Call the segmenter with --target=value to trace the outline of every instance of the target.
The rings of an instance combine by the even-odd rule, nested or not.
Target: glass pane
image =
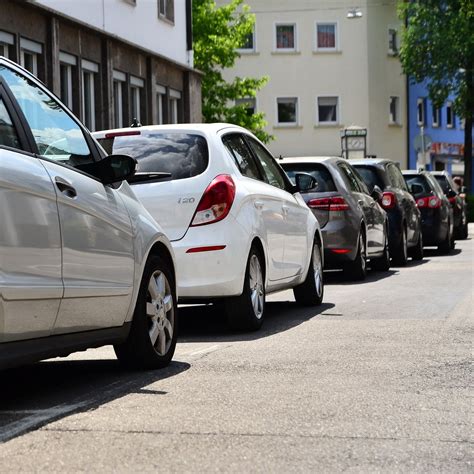
[[[295,49],[294,34],[294,25],[277,25],[276,29],[277,41],[277,48],[290,49]]]
[[[328,192],[337,191],[334,181],[328,169],[324,165],[318,164],[282,164],[282,166],[292,182],[295,184],[295,174],[300,173],[307,173],[313,176],[317,182],[317,187],[311,192]]]
[[[336,26],[332,24],[328,25],[317,25],[317,40],[318,48],[336,48]]]
[[[20,144],[18,136],[9,114],[5,106],[4,102],[0,98],[0,145],[2,145],[14,148],[20,148]]]
[[[296,123],[296,101],[292,100],[278,100],[278,123]]]
[[[274,159],[261,144],[252,139],[247,137],[250,146],[259,160],[264,172],[267,183],[282,189],[286,189],[286,185],[285,180],[283,176],[283,171],[279,168]]]
[[[65,111],[58,102],[29,80],[5,67],[0,66],[0,73],[6,81],[10,88],[27,120],[38,148],[39,154],[73,167],[93,161],[92,155],[79,125]]]
[[[383,182],[376,171],[373,167],[354,165],[359,174],[362,178],[364,182],[367,186],[369,190],[372,190],[376,184],[383,192],[385,187]]]
[[[230,152],[242,174],[247,177],[255,179],[261,179],[256,163],[254,161],[250,151],[242,137],[238,135],[231,135],[223,138],[223,143]]]
[[[319,122],[337,122],[337,97],[322,97],[318,99],[318,112]]]

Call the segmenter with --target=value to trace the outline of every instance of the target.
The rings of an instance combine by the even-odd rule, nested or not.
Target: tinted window
[[[431,184],[432,189],[437,193],[440,197],[444,195],[443,189],[441,187],[436,180],[433,175],[429,174],[427,174],[426,177],[429,181]]]
[[[338,166],[341,171],[344,178],[348,185],[350,190],[354,192],[362,192],[361,187],[360,189],[359,183],[355,174],[352,168],[346,164],[344,163],[339,163]]]
[[[223,142],[236,163],[242,175],[254,179],[261,179],[261,177],[256,164],[250,151],[242,136],[240,135],[234,134],[232,135],[228,135],[223,138]]]
[[[170,173],[173,179],[180,179],[189,178],[201,174],[208,166],[208,147],[205,138],[194,134],[180,133],[140,132],[136,131],[137,135],[121,136],[111,138],[99,139],[100,143],[109,154],[126,154],[135,158],[138,162],[138,172],[163,172]]]
[[[254,152],[261,165],[263,169],[265,180],[267,183],[282,189],[286,190],[286,183],[285,178],[282,171],[276,163],[274,159],[261,144],[251,138],[247,137],[247,141]]]
[[[382,180],[378,174],[376,168],[368,166],[357,165],[353,167],[357,170],[357,171],[367,186],[369,190],[373,190],[374,186],[377,185],[383,191],[385,187]]]
[[[318,184],[314,190],[310,192],[329,192],[336,191],[337,189],[331,175],[326,166],[319,164],[290,164],[286,163],[281,165],[294,185],[296,180],[294,178],[296,173],[307,173],[311,175],[316,179]]]
[[[29,125],[38,148],[39,154],[48,158],[74,167],[93,162],[93,158],[81,128],[54,98],[46,93],[27,78],[0,65],[0,73],[6,81],[17,101]]]
[[[2,145],[14,148],[20,148],[20,144],[18,136],[15,128],[13,124],[10,116],[3,101],[0,98],[0,145]]]
[[[451,188],[451,187],[446,176],[442,175],[434,175],[434,177],[442,189],[444,193],[447,193]]]
[[[417,175],[404,175],[405,182],[406,182],[408,186],[415,184],[419,185],[423,188],[423,192],[418,194],[422,194],[431,193],[432,191],[430,184],[424,175],[420,175],[416,174]]]

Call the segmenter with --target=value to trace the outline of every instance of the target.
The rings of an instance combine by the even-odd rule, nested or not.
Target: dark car
[[[446,196],[433,175],[426,171],[421,171],[407,170],[402,173],[410,191],[414,197],[421,213],[422,221],[422,226],[423,242],[425,246],[437,246],[442,253],[448,253],[454,247],[453,228],[454,221],[452,208]]]
[[[432,174],[440,186],[451,204],[453,209],[454,227],[454,235],[456,239],[466,239],[468,235],[467,204],[460,191],[450,175],[445,171],[434,171]]]
[[[372,268],[387,271],[390,265],[388,237],[388,220],[385,212],[370,194],[366,186],[359,175],[346,160],[339,157],[309,157],[305,158],[285,158],[278,161],[293,181],[296,173],[308,173],[318,181],[316,187],[301,194],[319,221],[323,238],[325,261],[325,268],[344,269],[347,276],[353,279],[363,279],[366,274],[366,260],[370,259]]]
[[[350,160],[350,164],[357,169],[371,193],[376,186],[382,191],[382,198],[380,203],[387,213],[389,222],[389,239],[390,253],[393,263],[400,266],[405,266],[409,255],[415,260],[423,260],[423,243],[421,227],[421,215],[413,197],[410,193],[399,168],[395,162],[385,159],[364,159],[362,160]]]

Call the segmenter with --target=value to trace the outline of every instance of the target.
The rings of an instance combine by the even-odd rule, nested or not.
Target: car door
[[[234,160],[242,175],[242,183],[246,190],[246,195],[243,200],[242,208],[247,210],[252,217],[248,224],[255,226],[254,233],[265,241],[267,250],[267,266],[266,273],[269,281],[275,281],[284,277],[283,269],[284,241],[284,219],[281,196],[281,190],[267,184],[242,133],[232,133],[224,135],[222,140]]]
[[[8,70],[3,76],[19,106],[19,111],[26,121],[31,142],[35,145],[39,160],[50,176],[56,192],[62,242],[62,273],[64,293],[53,330],[55,334],[117,326],[123,323],[131,300],[134,266],[131,222],[123,202],[112,186],[105,186],[99,181],[81,170],[99,158],[97,149],[89,135],[61,104],[41,85],[13,70]]]
[[[53,328],[63,293],[63,285],[61,277],[61,241],[59,221],[54,186],[47,172],[40,162],[28,149],[28,143],[20,122],[5,89],[2,85],[2,70],[0,66],[0,342],[5,342],[49,336]]]
[[[282,230],[285,236],[284,243],[284,250],[282,270],[284,279],[302,273],[308,258],[308,250],[309,246],[308,237],[308,230],[307,226],[309,209],[301,204],[292,193],[288,192],[290,184],[284,172],[276,163],[274,159],[268,151],[256,140],[247,135],[246,139],[255,155],[262,170],[265,179],[269,186],[277,188],[277,197],[280,202],[279,205],[283,212],[283,225]]]

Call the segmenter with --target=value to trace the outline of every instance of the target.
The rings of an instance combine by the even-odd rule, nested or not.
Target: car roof
[[[297,164],[308,163],[333,163],[344,159],[342,157],[332,156],[304,156],[302,157],[292,157],[278,158],[277,160],[280,164],[299,163]]]
[[[389,159],[379,158],[365,158],[363,159],[351,159],[350,158],[349,163],[353,165],[382,165],[386,163],[392,163],[396,164],[398,163],[394,161]]]
[[[450,176],[448,172],[444,170],[442,171],[431,171],[431,174],[435,176],[443,176],[448,177]]]

